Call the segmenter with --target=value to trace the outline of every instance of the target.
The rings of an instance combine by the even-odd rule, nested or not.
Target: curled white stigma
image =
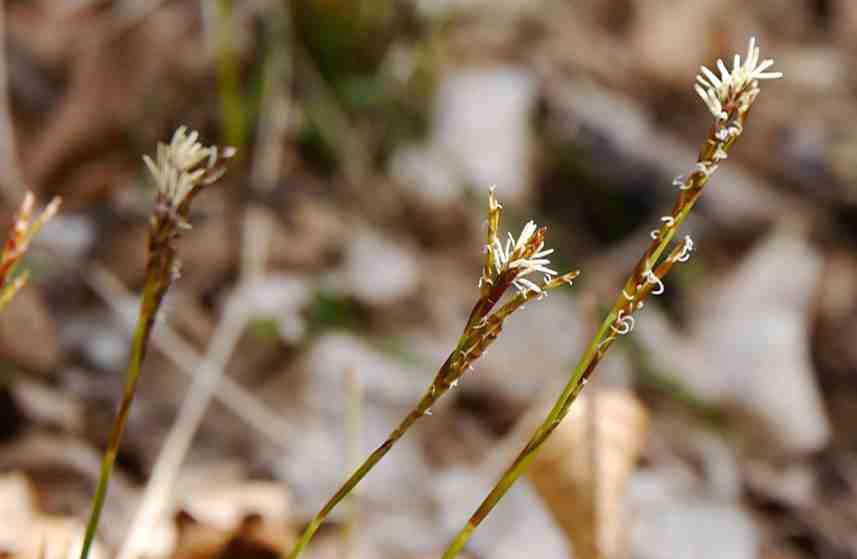
[[[646,270],[643,276],[648,283],[655,285],[652,291],[652,295],[660,295],[665,291],[665,287],[661,278],[656,275],[652,270]]]
[[[691,254],[694,249],[694,244],[692,239],[689,235],[685,237],[684,244],[680,253],[675,256],[674,262],[678,262],[682,263],[687,262],[690,258]]]
[[[611,327],[612,332],[617,335],[625,335],[631,332],[635,325],[635,320],[633,316],[625,314],[624,310],[619,310],[616,320]]]
[[[528,257],[518,257],[525,249],[530,240],[539,228],[533,221],[528,221],[516,240],[510,233],[504,246],[498,239],[494,239],[493,245],[489,248],[493,251],[493,262],[498,276],[508,269],[516,269],[517,273],[513,283],[521,292],[533,291],[537,293],[542,293],[541,287],[524,276],[537,272],[544,274],[547,280],[559,274],[558,272],[548,267],[550,261],[547,257],[553,253],[555,249],[543,249],[544,243],[539,244],[534,253]]]

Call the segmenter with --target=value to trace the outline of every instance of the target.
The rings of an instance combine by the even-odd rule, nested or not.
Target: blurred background
[[[747,127],[685,227],[698,250],[638,316],[635,332],[617,343],[550,446],[477,533],[467,549],[469,559],[593,557],[593,540],[617,558],[857,558],[857,116],[857,3],[852,0],[587,0],[246,0],[8,0],[3,3],[0,68],[0,197],[5,225],[29,187],[44,204],[55,194],[64,197],[62,212],[45,227],[26,263],[34,277],[0,317],[0,555],[63,557],[86,515],[124,378],[135,306],[146,262],[147,221],[155,191],[140,159],[182,123],[199,130],[204,143],[237,146],[240,154],[224,180],[198,197],[192,227],[180,242],[182,273],[165,304],[145,366],[99,534],[100,557],[271,557],[285,549],[358,460],[383,440],[424,390],[455,343],[478,292],[488,188],[494,183],[505,211],[500,230],[516,233],[528,218],[546,225],[555,269],[582,269],[581,280],[516,313],[488,355],[400,443],[320,533],[306,558],[437,558],[552,402],[633,264],[676,196],[673,177],[691,170],[712,118],[691,87],[699,66],[742,52],[753,34],[786,78],[764,83]],[[143,502],[151,508],[141,542],[127,543]],[[164,450],[170,432],[182,416],[185,441]]]

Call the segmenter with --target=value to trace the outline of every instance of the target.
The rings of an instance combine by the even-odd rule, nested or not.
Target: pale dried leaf
[[[289,497],[283,486],[274,482],[256,481],[245,482],[224,482],[210,485],[202,484],[187,491],[181,502],[181,508],[191,515],[197,522],[225,531],[236,530],[247,517],[257,516],[267,521],[286,523],[289,516]]]
[[[22,559],[75,559],[79,557],[85,529],[84,523],[75,518],[54,516],[42,516],[37,518],[25,532],[27,534],[22,540],[22,545],[15,557]],[[89,559],[105,559],[107,555],[106,551],[96,539],[89,553]]]
[[[597,393],[594,397],[581,396],[572,407],[569,415],[557,429],[533,461],[529,474],[530,480],[571,542],[577,558],[584,559],[619,556],[624,546],[624,522],[622,516],[622,501],[626,482],[633,469],[646,437],[649,427],[648,413],[639,401],[628,391],[611,390]]]
[[[12,473],[0,477],[0,518],[4,519],[0,525],[0,554],[16,551],[20,542],[20,534],[24,532],[32,522],[36,514],[35,498],[29,482],[21,473]]]

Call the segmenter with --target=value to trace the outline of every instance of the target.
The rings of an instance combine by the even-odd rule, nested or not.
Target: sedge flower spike
[[[664,281],[675,264],[688,261],[694,248],[693,240],[688,236],[677,243],[673,241],[711,178],[728,156],[731,149],[744,130],[750,107],[760,92],[759,81],[782,78],[781,72],[770,71],[774,60],[760,60],[760,50],[752,37],[745,60],[735,54],[731,69],[720,59],[715,66],[719,74],[703,66],[696,80],[695,89],[714,117],[714,122],[701,146],[692,171],[673,180],[673,185],[678,187],[677,198],[669,215],[662,216],[658,228],[650,233],[651,241],[627,277],[616,299],[544,420],[445,550],[442,559],[453,559],[464,547],[476,529],[491,513],[507,492],[526,470],[536,454],[568,413],[571,406],[616,340],[632,332],[636,323],[635,313],[641,310],[649,297],[665,293]],[[496,221],[489,220],[489,261],[493,269],[504,270],[497,279],[484,274],[481,286],[483,290],[491,288],[503,278],[519,287],[528,287],[524,278],[512,275],[509,270],[542,271],[550,278],[548,264],[535,225],[528,223],[518,241],[511,240],[502,247],[490,237],[496,233]],[[530,253],[518,254],[521,245],[531,246]]]
[[[112,473],[132,404],[151,333],[164,297],[174,281],[180,276],[176,242],[183,230],[189,228],[190,205],[193,198],[203,187],[219,179],[226,170],[225,161],[236,152],[233,148],[206,147],[197,141],[198,133],[183,126],[176,130],[169,144],[158,143],[156,158],[143,157],[157,188],[155,204],[149,223],[148,255],[145,281],[126,374],[125,385],[105,452],[80,553],[80,559],[86,559],[95,536]]]
[[[173,278],[178,277],[178,263],[175,259],[176,250],[174,243],[181,230],[189,228],[190,205],[195,195],[204,187],[218,180],[226,171],[226,160],[234,155],[235,149],[230,147],[204,146],[198,141],[199,134],[181,125],[175,132],[169,144],[159,143],[155,160],[144,154],[143,159],[157,186],[156,203],[150,223],[149,252],[149,267],[169,268]],[[159,274],[153,270],[153,275]]]
[[[509,233],[505,248],[499,240],[495,238],[490,249],[494,254],[494,265],[498,276],[507,270],[514,270],[513,284],[518,290],[524,292],[530,289],[541,294],[542,288],[537,284],[524,276],[537,272],[543,273],[548,280],[559,273],[547,267],[551,260],[544,258],[553,253],[554,249],[543,250],[544,245],[543,234],[533,243],[534,237],[539,230],[534,221],[528,221],[517,240]]]
[[[489,225],[488,236],[485,247],[487,254],[486,264],[478,285],[486,292],[493,287],[513,285],[522,294],[529,292],[541,294],[548,288],[555,287],[555,280],[560,280],[558,272],[548,267],[550,260],[546,257],[554,253],[554,249],[545,249],[544,239],[546,227],[538,227],[534,221],[527,221],[517,239],[509,232],[505,244],[500,240],[497,230],[499,222],[499,215],[502,207],[497,200],[493,186],[489,192]],[[540,284],[526,277],[534,273],[542,273],[544,281]]]
[[[747,57],[742,63],[740,54],[735,54],[731,72],[722,59],[718,59],[716,66],[719,72],[719,77],[715,72],[704,66],[700,66],[700,73],[696,78],[695,90],[705,103],[714,117],[719,120],[725,120],[733,108],[746,110],[759,92],[758,81],[763,80],[778,79],[782,77],[782,72],[771,72],[767,71],[774,63],[773,59],[766,59],[760,62],[760,50],[756,43],[755,36],[749,42]]]
[[[156,183],[159,199],[176,210],[186,204],[201,186],[213,183],[223,175],[226,169],[223,161],[233,156],[236,149],[228,147],[219,150],[217,146],[207,147],[198,142],[198,131],[189,131],[185,126],[181,126],[175,132],[169,144],[158,143],[156,161],[146,154],[142,157]]]
[[[538,227],[532,220],[526,224],[517,239],[510,235],[505,244],[497,238],[502,208],[492,187],[489,191],[487,223],[487,234],[484,246],[485,259],[479,281],[479,296],[472,309],[457,343],[438,371],[422,397],[382,444],[376,448],[328,500],[306,526],[298,541],[286,559],[298,559],[328,516],[334,509],[384,457],[410,428],[421,418],[432,415],[432,409],[438,400],[459,384],[464,375],[474,370],[474,365],[498,339],[506,321],[513,313],[523,308],[528,301],[543,298],[549,290],[571,284],[580,272],[574,271],[560,275],[548,267],[549,261],[546,257],[554,252],[543,248],[546,227]],[[539,283],[524,277],[535,272],[543,273],[543,281]]]

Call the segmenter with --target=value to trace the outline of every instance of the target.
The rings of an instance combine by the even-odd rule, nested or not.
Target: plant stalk
[[[653,241],[640,259],[625,283],[612,308],[605,318],[543,423],[537,428],[527,443],[444,552],[443,559],[452,559],[462,550],[474,531],[491,512],[509,489],[526,470],[536,453],[565,417],[573,403],[617,336],[612,329],[617,322],[623,309],[629,309],[629,300],[625,293],[635,293],[630,303],[630,313],[637,309],[636,304],[651,293],[652,287],[643,278],[646,271],[651,271],[659,260],[700,196],[711,173],[696,171],[684,180],[670,218],[653,235]],[[715,153],[718,148],[727,153],[738,135],[730,136],[724,140],[718,139],[717,134],[721,128],[716,122],[699,152],[698,163],[715,161]],[[667,273],[675,260],[671,256],[659,266],[655,273],[660,279]],[[747,113],[743,112],[734,116],[740,130]]]
[[[181,230],[189,228],[190,203],[199,190],[220,178],[225,171],[224,161],[234,155],[234,148],[204,147],[196,141],[198,133],[181,126],[175,132],[169,144],[158,143],[157,163],[150,156],[143,156],[158,188],[155,206],[149,220],[148,255],[143,292],[134,333],[124,389],[104,456],[79,559],[87,559],[95,535],[122,438],[127,422],[155,319],[165,294],[179,273],[175,245]]]
[[[419,418],[429,414],[432,406],[457,383],[462,376],[499,336],[506,318],[534,297],[539,297],[546,291],[572,282],[580,272],[571,272],[555,277],[556,273],[552,269],[540,287],[533,284],[534,289],[521,289],[503,305],[499,303],[510,286],[517,285],[521,278],[547,261],[538,259],[553,251],[540,252],[544,246],[545,227],[539,228],[532,222],[528,223],[514,246],[509,242],[505,251],[496,238],[501,208],[492,189],[489,196],[489,204],[486,261],[479,283],[480,296],[471,311],[457,344],[438,371],[429,387],[415,406],[387,438],[353,473],[308,524],[287,559],[297,559],[306,548],[316,532],[330,513],[359,483]],[[528,271],[526,264],[533,266]]]
[[[361,481],[371,470],[393,447],[404,434],[419,419],[425,415],[439,398],[448,390],[449,386],[442,388],[440,383],[435,381],[422,397],[414,408],[390,434],[383,444],[374,450],[369,456],[342,485],[339,489],[313,518],[303,532],[299,541],[288,556],[288,559],[297,559],[306,548],[319,528],[333,510]],[[449,358],[442,368],[437,378],[441,378],[443,370],[449,367],[451,360]]]
[[[454,386],[472,361],[478,358],[500,333],[504,319],[534,296],[535,292],[520,293],[500,308],[488,319],[489,314],[499,300],[506,288],[501,286],[490,290],[474,306],[458,344],[440,368],[431,384],[415,406],[395,429],[391,433],[383,444],[373,451],[313,518],[304,530],[298,542],[286,559],[297,559],[306,548],[319,528],[331,512],[359,483],[413,425],[417,420],[430,413],[431,407]],[[552,281],[549,285],[553,287],[577,276],[576,272]]]
[[[114,423],[103,459],[90,514],[86,527],[84,539],[79,559],[87,559],[92,543],[94,539],[121,441],[135,393],[142,363],[145,357],[153,324],[162,300],[169,286],[169,281],[164,281],[164,270],[171,271],[173,256],[169,255],[162,259],[153,259],[148,269],[133,338],[130,357],[121,402],[115,417]]]

